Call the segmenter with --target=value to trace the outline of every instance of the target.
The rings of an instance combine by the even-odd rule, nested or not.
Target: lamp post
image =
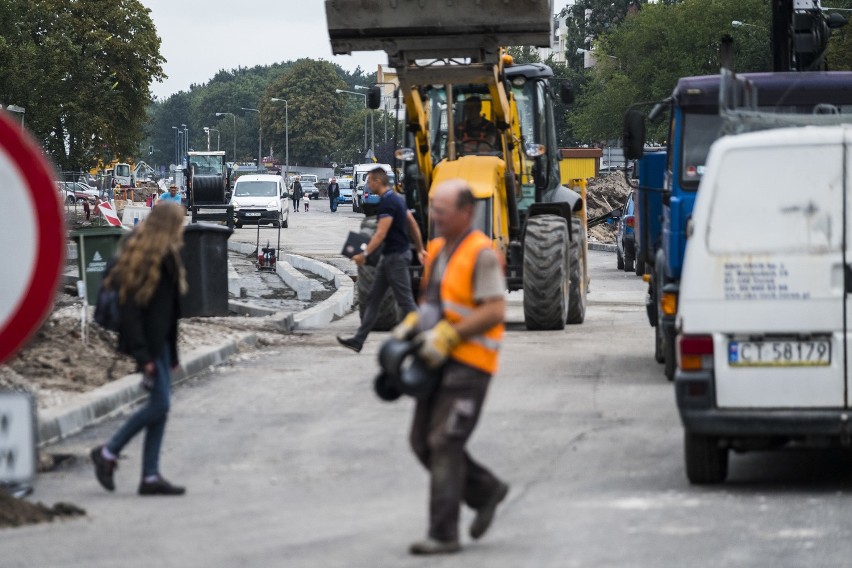
[[[24,127],[25,108],[19,106],[17,105],[11,104],[6,106],[6,110],[10,112],[19,113],[21,114],[21,128],[23,131]]]
[[[352,95],[364,97],[365,109],[367,108],[367,94],[359,93],[352,91],[337,89],[334,91],[338,94],[343,93],[351,94]],[[366,152],[367,144],[367,117],[365,113],[364,138],[364,147]]]
[[[236,129],[235,114],[228,112],[218,112],[214,114],[218,117],[230,115],[233,119],[233,151],[232,162],[236,163]]]
[[[288,112],[288,102],[286,99],[276,98],[270,98],[271,102],[285,102],[285,180],[288,180],[289,176],[289,135]]]
[[[374,113],[372,109],[369,111],[370,117],[370,133],[371,149],[374,155],[375,154],[374,147],[375,149],[374,138],[375,135],[374,130]],[[370,87],[356,85],[355,89],[365,90],[369,91]],[[365,107],[367,106],[365,98]]]
[[[217,151],[221,150],[220,149],[220,133],[219,129],[211,127],[204,127],[209,131],[215,131],[217,135]]]
[[[188,130],[186,124],[181,124],[182,132],[184,137],[183,142],[182,152],[184,156],[187,154],[189,146],[188,143]]]
[[[203,129],[207,136],[207,150],[209,153],[210,149],[210,130],[206,125]]]
[[[175,152],[174,156],[175,160],[174,163],[176,167],[179,162],[179,130],[177,126],[171,126],[175,133],[174,144],[174,152]]]
[[[261,121],[261,114],[258,109],[248,108],[241,107],[241,110],[248,112],[254,112],[258,113],[258,154],[257,171],[261,171],[263,169],[262,158],[262,149],[261,138],[262,134]]]

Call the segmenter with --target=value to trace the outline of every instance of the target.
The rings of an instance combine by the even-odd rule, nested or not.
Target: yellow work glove
[[[410,311],[402,321],[391,330],[391,336],[397,340],[402,341],[411,339],[416,333],[419,320],[419,313],[416,311]]]
[[[429,366],[433,368],[438,367],[446,361],[451,351],[462,342],[462,338],[447,320],[442,320],[431,329],[421,333],[417,336],[417,340],[421,343],[418,354],[423,361]]]

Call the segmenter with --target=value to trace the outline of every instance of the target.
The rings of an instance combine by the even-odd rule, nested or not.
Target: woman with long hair
[[[143,386],[151,392],[147,404],[137,410],[106,444],[92,449],[91,454],[97,479],[104,488],[110,491],[115,489],[113,476],[120,452],[136,434],[145,429],[141,482],[138,491],[140,495],[182,495],[186,489],[171,484],[160,475],[159,456],[170,402],[171,370],[178,365],[177,340],[177,321],[180,316],[180,297],[187,289],[185,271],[180,254],[183,238],[184,208],[176,204],[161,202],[154,207],[149,215],[126,240],[116,264],[103,283],[117,292],[120,311],[118,350],[135,358],[138,371],[143,372]]]

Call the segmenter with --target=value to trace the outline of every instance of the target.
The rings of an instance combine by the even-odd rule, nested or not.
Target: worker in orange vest
[[[418,355],[432,367],[441,369],[442,378],[434,392],[417,400],[410,438],[412,449],[431,477],[429,533],[425,540],[412,543],[411,554],[441,554],[461,551],[457,529],[462,500],[477,513],[469,529],[472,539],[481,538],[490,525],[498,505],[508,494],[509,486],[469,456],[464,447],[477,422],[491,377],[497,371],[499,347],[504,333],[505,283],[503,264],[489,237],[473,228],[475,199],[466,182],[455,178],[435,187],[430,204],[430,218],[439,237],[429,242],[418,310],[409,314],[392,332],[396,339],[413,339],[421,344]]]

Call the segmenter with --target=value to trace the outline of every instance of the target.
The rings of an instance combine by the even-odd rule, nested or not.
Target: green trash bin
[[[96,305],[97,295],[108,262],[116,253],[120,239],[127,232],[123,229],[118,227],[98,227],[73,230],[69,236],[76,241],[78,249],[78,272],[80,279],[85,281],[87,304]]]

